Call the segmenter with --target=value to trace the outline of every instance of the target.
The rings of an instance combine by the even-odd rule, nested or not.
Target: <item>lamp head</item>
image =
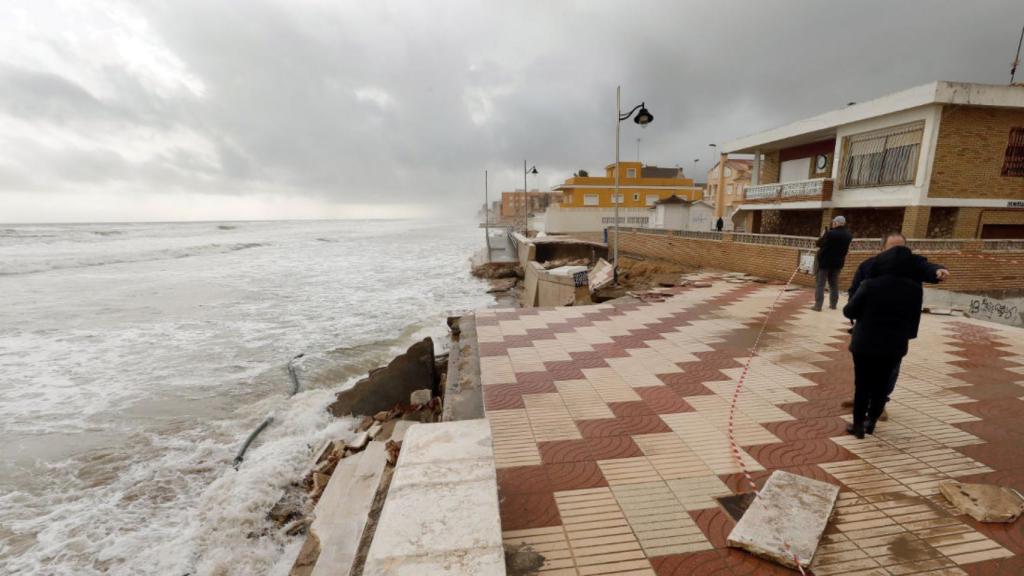
[[[538,171],[535,166],[534,167],[530,167],[532,168],[527,172],[530,174],[538,174]]]
[[[634,119],[635,123],[641,126],[645,126],[653,121],[653,115],[646,108],[643,102],[640,109],[637,113]]]

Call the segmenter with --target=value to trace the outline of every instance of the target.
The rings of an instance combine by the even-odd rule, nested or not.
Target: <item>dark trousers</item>
[[[821,309],[824,301],[824,289],[827,280],[829,288],[830,307],[836,308],[839,298],[839,290],[838,281],[841,268],[818,268],[816,274],[815,307]]]
[[[884,410],[888,395],[892,390],[891,386],[894,382],[894,375],[898,375],[898,367],[901,360],[901,356],[853,355],[855,372],[855,388],[853,414],[853,425],[862,425],[867,421],[877,420]]]
[[[895,362],[890,377],[886,394],[886,400],[888,401],[891,397],[896,385],[899,375],[901,367],[902,357],[898,357]]]

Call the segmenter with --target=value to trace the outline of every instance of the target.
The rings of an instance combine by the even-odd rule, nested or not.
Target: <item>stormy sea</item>
[[[472,222],[350,221],[39,225],[0,225],[0,526],[0,574],[116,574],[286,574],[302,539],[283,536],[265,517],[287,484],[300,479],[309,463],[309,448],[325,438],[345,436],[352,421],[330,417],[324,410],[336,391],[425,335],[438,337],[439,350],[447,341],[444,319],[450,313],[493,304],[486,285],[470,276],[468,259],[484,240]],[[235,470],[231,463],[245,437],[269,415],[275,418]],[[287,362],[302,353],[294,365],[302,388],[293,397]]]

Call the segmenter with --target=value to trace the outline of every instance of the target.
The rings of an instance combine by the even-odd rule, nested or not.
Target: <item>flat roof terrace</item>
[[[506,545],[527,545],[545,558],[539,574],[792,574],[796,573],[724,545],[734,523],[715,498],[748,491],[740,468],[730,452],[727,431],[730,400],[756,334],[782,286],[732,281],[711,275],[712,286],[672,288],[663,302],[605,304],[587,307],[481,310],[476,315],[485,410],[492,429],[503,535]],[[772,315],[740,394],[734,432],[746,467],[760,486],[773,470],[784,470],[841,486],[838,508],[814,559],[813,574],[1024,574],[1024,524],[982,524],[954,513],[936,488],[942,479],[1024,488],[1024,330],[958,317],[924,315],[884,421],[862,441],[844,433],[850,412],[839,404],[852,396],[853,383],[846,322],[839,312],[812,312],[810,290],[784,291]]]

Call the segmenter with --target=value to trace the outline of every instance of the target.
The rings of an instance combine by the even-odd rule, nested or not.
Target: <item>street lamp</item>
[[[528,198],[527,175],[532,174],[536,175],[538,172],[535,166],[528,169],[526,160],[524,158],[524,193],[523,216],[523,235],[528,237]]]
[[[624,115],[621,111],[621,86],[616,87],[616,105],[617,111],[615,165],[615,185],[613,201],[614,207],[614,223],[615,235],[613,249],[613,264],[617,269],[619,248],[619,219],[620,189],[620,123],[636,114],[634,122],[643,127],[653,121],[653,116],[646,108],[643,102]]]

